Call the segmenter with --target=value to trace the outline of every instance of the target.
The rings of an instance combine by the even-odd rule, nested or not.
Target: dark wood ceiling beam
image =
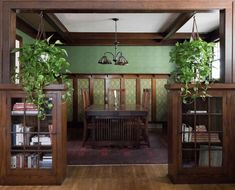
[[[141,39],[143,40],[137,39],[127,39],[123,40],[119,40],[120,44],[120,46],[154,46],[171,45],[175,45],[176,42],[180,40],[168,40],[164,42],[161,42],[157,40],[151,39]],[[113,44],[113,40],[105,39],[94,40],[92,39],[76,39],[78,40],[73,40],[73,42],[69,44],[65,44],[67,45],[74,46],[112,46]]]
[[[57,17],[52,13],[44,13],[43,18],[44,16],[44,18],[48,23],[49,24],[52,26],[59,35],[62,40],[63,43],[70,43],[71,41],[70,37],[69,36],[67,28],[63,25]]]
[[[187,22],[190,18],[194,16],[196,12],[194,11],[192,12],[184,13],[180,14],[172,24],[168,26],[168,28],[162,33],[165,33],[164,38],[161,40],[164,41],[170,39],[172,36],[173,35]]]
[[[213,42],[219,40],[220,36],[219,28],[216,29],[211,32],[210,32],[205,35],[205,40],[209,42]]]
[[[37,34],[37,30],[36,30],[30,25],[21,19],[22,18],[16,17],[16,28],[20,30],[28,35],[33,38],[36,38]]]
[[[71,32],[73,33],[69,33],[71,39],[84,39],[82,40],[88,39],[92,39],[96,40],[103,39],[107,39],[114,40],[114,33],[94,33],[96,32],[89,33]],[[164,37],[163,33],[118,33],[118,40],[123,39],[151,39],[160,40],[164,38]],[[188,39],[191,37],[191,33],[176,33],[172,35],[171,39]]]
[[[163,33],[118,33],[118,41],[119,41],[121,45],[166,45],[168,44],[173,45],[178,41],[182,41],[191,37],[191,33],[177,33],[172,36],[170,40],[162,41],[163,37]],[[71,42],[66,44],[67,45],[113,45],[114,39],[114,33],[69,33],[71,40]],[[199,35],[204,39],[204,34]]]

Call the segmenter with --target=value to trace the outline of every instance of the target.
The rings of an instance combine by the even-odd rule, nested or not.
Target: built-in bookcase
[[[5,130],[0,130],[2,138],[0,140],[4,145],[3,155],[0,159],[0,163],[3,163],[1,174],[0,184],[28,185],[29,184],[61,184],[66,176],[66,155],[66,139],[67,135],[66,104],[62,102],[62,97],[65,89],[63,85],[57,85],[49,86],[45,89],[46,93],[46,97],[53,105],[52,110],[47,110],[45,119],[39,119],[37,106],[31,103],[26,101],[26,95],[19,86],[13,85],[4,85],[0,87],[0,94],[3,114],[1,116],[1,127]]]
[[[235,152],[235,118],[234,114],[235,110],[235,84],[211,84],[208,92],[209,96],[205,98],[198,97],[190,103],[186,104],[182,102],[181,89],[182,85],[178,84],[173,84],[171,85],[166,85],[168,92],[168,175],[174,183],[224,183],[235,182],[235,165],[233,153]]]
[[[182,104],[182,120],[181,125],[179,129],[179,136],[181,136],[181,158],[182,156],[181,164],[182,168],[190,168],[207,167],[211,168],[218,167],[223,167],[223,111],[223,107],[222,103],[223,101],[222,97],[208,97],[206,98],[198,98],[190,104]]]
[[[53,148],[52,144],[55,140],[53,135],[56,135],[55,130],[53,130],[53,126],[52,111],[48,111],[44,120],[41,120],[37,117],[38,111],[36,106],[30,103],[26,102],[25,98],[10,98],[11,110],[11,129],[10,133],[11,141],[11,150],[10,154],[11,158],[11,168],[22,169],[53,169]],[[53,103],[53,98],[49,98],[48,99]]]

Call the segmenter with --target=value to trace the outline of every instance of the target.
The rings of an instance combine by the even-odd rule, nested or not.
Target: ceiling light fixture
[[[127,65],[128,63],[128,62],[124,56],[123,56],[121,51],[117,51],[117,47],[119,43],[117,40],[117,21],[120,19],[116,18],[112,18],[112,19],[115,23],[115,33],[114,50],[114,54],[110,52],[105,52],[103,56],[99,59],[98,63],[101,64],[112,64],[112,61],[108,59],[107,54],[113,55],[112,56],[113,58],[112,59],[115,65],[122,65],[120,66]]]

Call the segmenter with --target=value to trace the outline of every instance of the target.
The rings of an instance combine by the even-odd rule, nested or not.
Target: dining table
[[[85,117],[92,122],[91,140],[93,146],[129,146],[140,147],[141,140],[148,141],[148,137],[143,138],[143,131],[147,131],[142,128],[146,126],[146,122],[148,122],[148,109],[139,104],[131,104],[115,105],[117,106],[107,104],[99,105],[93,104],[86,108],[85,113]]]

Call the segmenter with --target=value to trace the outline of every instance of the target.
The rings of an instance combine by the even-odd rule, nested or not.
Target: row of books
[[[34,127],[28,126],[23,126],[22,122],[18,124],[13,124],[12,144],[14,146],[19,146],[26,145],[26,146],[39,144],[42,145],[51,145],[52,134],[53,130],[53,125],[49,124],[48,127],[49,135],[32,135],[34,134],[30,133],[34,131]]]
[[[50,154],[46,154],[44,155],[43,156],[41,161],[40,159],[39,166],[41,168],[52,168],[52,155]]]
[[[50,154],[43,155],[41,160],[39,154],[27,154],[19,153],[11,156],[11,168],[46,168],[51,168],[52,166],[52,155]]]
[[[207,133],[207,129],[205,125],[197,125],[194,131],[192,127],[187,125],[183,123],[182,126],[182,142],[216,142],[221,142],[219,138],[219,134],[215,132],[213,132]],[[195,132],[196,130],[196,134]]]

